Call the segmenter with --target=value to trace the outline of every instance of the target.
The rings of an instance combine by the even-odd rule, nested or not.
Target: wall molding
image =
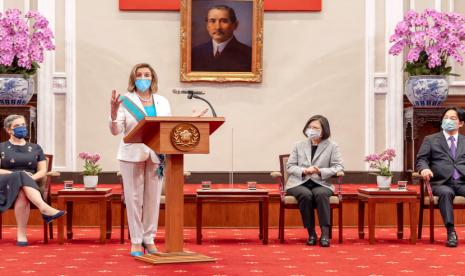
[[[404,8],[403,1],[386,1],[385,4],[386,20],[385,24],[386,28],[386,44],[387,66],[388,80],[389,82],[385,105],[386,110],[385,117],[386,122],[385,127],[385,144],[386,148],[394,148],[397,152],[398,156],[404,152],[403,147],[403,96],[404,92],[403,87],[403,55],[394,56],[388,54],[390,44],[388,36],[393,33],[398,22],[403,19]],[[399,171],[403,169],[403,160],[400,156],[391,162],[391,170]]]
[[[365,155],[375,152],[375,98],[374,87],[375,65],[375,37],[376,11],[375,0],[366,0],[365,3]],[[368,169],[368,164],[365,164],[365,168]]]
[[[55,132],[54,121],[54,99],[52,89],[52,82],[54,63],[54,51],[46,51],[44,54],[44,61],[42,64],[40,69],[37,74],[38,87],[37,96],[37,118],[38,122],[37,135],[37,141],[47,153],[54,153],[54,136]],[[55,33],[55,2],[52,0],[40,0],[37,4],[38,11],[48,19],[51,30]]]
[[[69,170],[76,170],[76,160],[77,156],[76,151],[76,0],[67,0],[65,3],[65,64],[67,88],[66,99],[66,154],[66,168]]]

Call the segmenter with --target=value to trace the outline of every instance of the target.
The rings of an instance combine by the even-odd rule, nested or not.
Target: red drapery
[[[322,0],[265,0],[265,10],[268,11],[321,11]],[[179,0],[119,0],[119,9],[122,10],[179,10]]]

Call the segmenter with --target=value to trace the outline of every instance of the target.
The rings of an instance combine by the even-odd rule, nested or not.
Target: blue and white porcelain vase
[[[406,82],[405,88],[406,90],[406,95],[410,102],[415,106],[438,106],[442,104],[446,99],[448,95],[448,84],[446,76],[438,75],[418,75],[416,76],[410,76]]]
[[[0,105],[24,105],[29,102],[33,95],[33,89],[34,83],[32,78],[26,78],[21,74],[0,74]]]

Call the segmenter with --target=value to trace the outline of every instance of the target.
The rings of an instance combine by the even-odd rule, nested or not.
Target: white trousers
[[[153,163],[150,157],[146,161],[138,162],[134,162],[120,161],[120,170],[123,180],[123,184],[128,224],[130,232],[131,243],[140,245],[143,241],[146,244],[154,244],[154,237],[156,233],[158,224],[159,211],[163,179],[158,177],[156,171],[158,164]]]

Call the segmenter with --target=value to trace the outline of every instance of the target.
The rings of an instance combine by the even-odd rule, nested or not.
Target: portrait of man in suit
[[[236,14],[235,10],[227,5],[216,5],[209,8],[205,18],[205,28],[210,38],[207,42],[193,47],[191,58],[191,71],[198,71],[227,72],[250,72],[252,61],[252,48],[236,39],[235,32],[240,24]]]

